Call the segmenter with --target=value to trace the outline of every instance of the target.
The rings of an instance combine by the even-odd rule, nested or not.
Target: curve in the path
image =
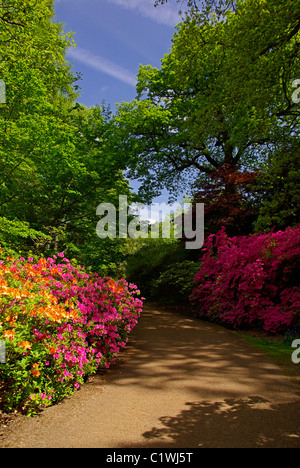
[[[146,306],[122,359],[105,374],[94,377],[73,397],[54,407],[47,409],[38,417],[21,421],[0,443],[0,447],[89,448],[158,448],[279,447],[300,447],[300,402],[299,389],[281,374],[280,370],[248,343],[230,331],[216,325],[196,320],[192,318]]]

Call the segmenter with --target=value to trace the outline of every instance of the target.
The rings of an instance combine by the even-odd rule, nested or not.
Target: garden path
[[[232,332],[216,325],[151,306],[146,306],[139,323],[132,335],[128,346],[119,362],[104,374],[95,376],[77,393],[57,406],[46,409],[40,416],[30,419],[22,418],[12,425],[9,430],[0,440],[0,447],[70,448],[181,448],[300,447],[300,389],[282,375],[280,370],[248,343]]]

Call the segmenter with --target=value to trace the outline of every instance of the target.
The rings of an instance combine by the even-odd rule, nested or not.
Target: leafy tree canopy
[[[203,14],[195,12],[177,27],[171,52],[163,58],[161,70],[146,65],[140,68],[137,87],[138,99],[130,103],[124,103],[119,106],[116,123],[122,142],[119,149],[132,155],[129,164],[132,176],[143,181],[143,191],[150,197],[156,195],[165,187],[174,192],[186,186],[190,187],[194,180],[210,174],[217,169],[227,166],[234,170],[241,168],[251,169],[260,167],[268,155],[281,141],[298,132],[299,108],[292,100],[292,84],[299,70],[298,48],[299,44],[299,1],[247,0],[235,2],[222,18],[211,15],[208,21],[203,21]]]
[[[109,271],[115,271],[117,263],[122,260],[125,254],[121,243],[106,243],[97,238],[95,229],[97,224],[96,208],[103,201],[117,204],[119,193],[129,195],[129,185],[123,176],[124,163],[116,157],[112,143],[112,129],[109,110],[99,107],[87,108],[77,103],[78,96],[78,77],[74,76],[65,58],[66,50],[73,44],[72,33],[63,33],[62,25],[55,23],[53,1],[47,0],[12,0],[0,2],[0,56],[0,77],[6,83],[6,103],[0,105],[0,226],[0,242],[4,244],[15,238],[17,233],[31,242],[35,232],[45,234],[38,248],[46,253],[65,250],[83,263],[99,269],[102,264],[113,266]]]
[[[290,140],[292,141],[283,142],[281,147],[277,149],[270,156],[265,168],[260,174],[254,186],[259,212],[258,217],[255,223],[255,230],[258,232],[270,231],[272,229],[282,229],[295,226],[300,223],[300,174],[299,159],[300,155],[299,140]]]

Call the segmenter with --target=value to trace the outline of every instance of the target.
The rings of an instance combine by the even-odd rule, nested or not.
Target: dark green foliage
[[[50,0],[13,0],[0,3],[0,79],[6,83],[6,103],[0,103],[0,244],[4,250],[49,256],[62,251],[86,267],[103,275],[123,276],[127,262],[128,279],[139,286],[146,297],[164,296],[178,300],[186,296],[190,287],[194,266],[199,260],[199,251],[187,252],[179,241],[153,240],[139,242],[133,254],[131,240],[115,239],[100,240],[96,234],[96,208],[102,201],[117,206],[121,194],[137,201],[150,201],[167,188],[173,197],[180,192],[194,193],[194,202],[205,202],[206,228],[207,235],[225,226],[231,235],[282,229],[300,223],[299,172],[299,129],[300,107],[293,99],[293,80],[299,77],[299,0],[188,0],[180,2],[182,9],[188,11],[175,34],[171,51],[162,59],[161,70],[148,65],[140,68],[137,87],[137,100],[120,104],[114,117],[106,106],[87,108],[78,103],[78,82],[65,58],[67,49],[73,44],[72,34],[65,34],[61,25],[54,22],[54,2]],[[133,195],[124,174],[141,182],[140,198]],[[156,4],[164,4],[169,0],[157,0]]]
[[[0,51],[0,77],[6,84],[6,102],[0,105],[0,245],[24,252],[32,250],[46,256],[63,251],[84,265],[102,273],[117,275],[119,266],[125,259],[124,243],[103,241],[97,238],[95,229],[99,219],[96,215],[97,206],[103,202],[117,204],[119,194],[130,195],[129,183],[125,180],[122,171],[126,165],[115,155],[110,110],[98,106],[87,108],[77,103],[78,77],[73,75],[65,59],[66,51],[73,43],[71,34],[65,34],[61,24],[55,24],[53,0],[12,0],[9,4],[0,2],[0,32],[1,36]]]
[[[179,241],[173,240],[158,240],[150,239],[145,241],[139,249],[132,255],[128,257],[128,262],[126,272],[127,280],[138,285],[143,296],[147,299],[169,300],[173,298],[175,301],[179,299],[183,300],[187,298],[186,294],[192,280],[191,265],[197,265],[199,270],[199,263],[190,259],[196,252],[186,251]]]
[[[189,303],[189,298],[195,285],[194,280],[196,274],[199,270],[200,266],[199,262],[189,261],[191,260],[185,260],[185,261],[173,264],[167,267],[160,275],[157,280],[154,280],[152,284],[152,295],[153,299],[160,301],[162,300],[171,303]]]
[[[299,163],[300,157],[299,141],[295,141],[281,147],[271,156],[266,168],[257,180],[257,184],[255,188],[257,196],[262,202],[259,212],[258,218],[255,224],[255,228],[257,232],[269,231],[271,229],[284,229],[290,226],[294,226],[300,223],[300,167]]]

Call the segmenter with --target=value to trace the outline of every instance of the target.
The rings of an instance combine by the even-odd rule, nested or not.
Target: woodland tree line
[[[103,202],[118,204],[119,194],[126,195],[130,201],[149,202],[167,188],[173,198],[184,190],[192,194],[193,201],[205,203],[205,224],[207,237],[225,227],[228,236],[243,236],[294,227],[299,223],[300,206],[299,129],[300,108],[297,81],[300,77],[299,55],[300,35],[300,0],[213,0],[181,2],[182,20],[176,28],[171,51],[162,59],[160,69],[141,65],[138,76],[136,100],[118,105],[115,114],[110,111],[109,104],[88,108],[80,104],[80,76],[75,76],[66,58],[66,51],[73,43],[72,35],[63,33],[62,25],[54,21],[54,2],[50,0],[13,0],[0,2],[0,78],[6,83],[6,104],[0,104],[0,244],[5,254],[48,256],[63,251],[75,261],[93,271],[118,278],[125,275],[139,286],[148,298],[163,293],[175,299],[187,297],[197,270],[200,252],[186,252],[178,240],[154,240],[98,239],[95,232],[97,222],[96,207]],[[131,192],[129,182],[134,179],[141,183],[139,193]]]

